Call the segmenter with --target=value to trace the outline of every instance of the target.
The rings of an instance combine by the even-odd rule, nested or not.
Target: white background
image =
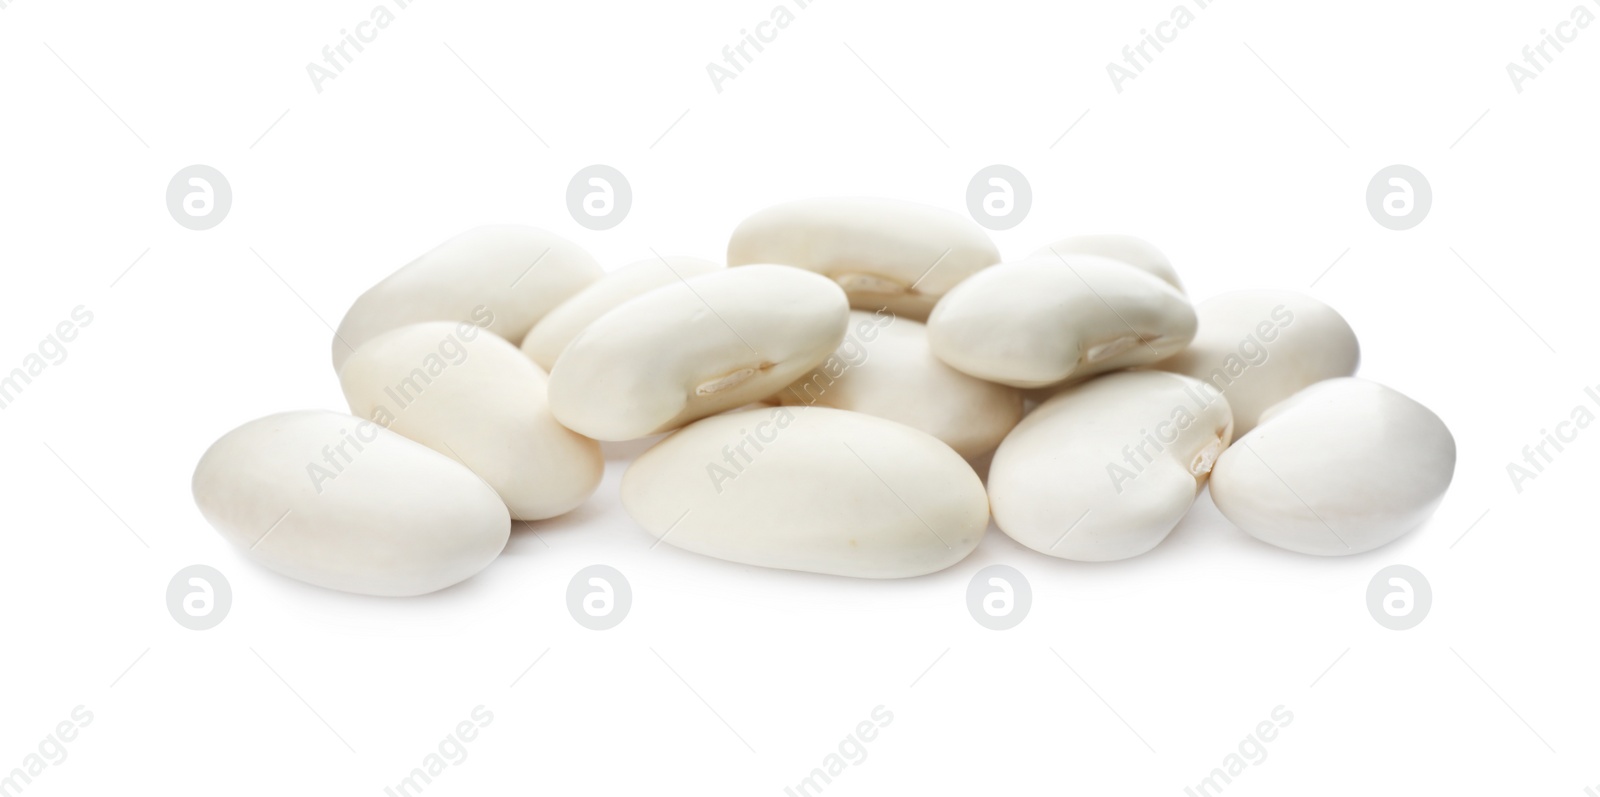
[[[95,718],[25,794],[383,794],[481,704],[495,719],[425,794],[631,793],[779,795],[805,777],[879,704],[895,718],[824,794],[1183,794],[1281,704],[1295,719],[1225,794],[1580,794],[1599,785],[1594,485],[1600,432],[1587,431],[1519,494],[1505,470],[1600,383],[1593,357],[1600,24],[1585,30],[1518,94],[1505,68],[1580,1],[1297,4],[1218,0],[1118,94],[1105,68],[1177,4],[815,2],[719,94],[705,70],[778,2],[545,4],[417,1],[318,94],[305,69],[377,0],[255,3],[10,1],[0,13],[0,358],[13,369],[79,304],[95,315],[76,342],[0,416],[6,515],[0,551],[0,776],[17,765],[81,703]],[[991,162],[1020,168],[1035,190],[1030,216],[994,239],[1012,257],[1070,233],[1128,231],[1162,246],[1196,299],[1243,286],[1303,289],[1340,309],[1363,340],[1363,374],[1422,400],[1450,424],[1460,448],[1455,484],[1434,520],[1400,542],[1364,555],[1322,560],[1268,548],[1228,526],[1204,496],[1166,543],[1137,560],[1092,566],[1038,556],[992,530],[973,557],[939,575],[890,583],[738,567],[659,546],[629,521],[614,500],[629,446],[616,446],[599,494],[573,515],[516,532],[501,561],[460,587],[409,601],[363,598],[305,586],[255,567],[203,523],[188,492],[192,467],[207,444],[239,423],[282,409],[344,407],[328,358],[331,324],[368,285],[454,233],[486,222],[530,223],[572,238],[612,268],[657,252],[718,257],[740,218],[776,200],[837,193],[901,197],[963,211],[967,180]],[[233,613],[214,631],[187,631],[167,616],[164,589],[177,569],[200,562],[222,570],[234,587]],[[610,232],[579,228],[564,206],[567,179],[591,162],[619,167],[635,190],[631,216]],[[964,608],[967,580],[993,562],[1018,567],[1033,583],[1033,613],[1006,633],[981,629]],[[585,631],[566,612],[567,580],[595,562],[617,567],[633,584],[633,613],[614,631]],[[1367,614],[1365,586],[1382,566],[1416,566],[1434,587],[1433,613],[1413,631],[1386,631]],[[163,199],[171,175],[195,162],[220,168],[236,196],[228,219],[205,233],[174,224]],[[1394,162],[1418,167],[1434,187],[1432,214],[1407,233],[1380,228],[1364,204],[1368,179]]]

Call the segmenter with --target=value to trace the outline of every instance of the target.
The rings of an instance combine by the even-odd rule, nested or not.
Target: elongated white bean
[[[1027,259],[1041,259],[1052,260],[1073,255],[1095,255],[1117,260],[1140,269],[1159,278],[1181,292],[1184,290],[1180,279],[1167,256],[1147,241],[1130,235],[1112,234],[1095,234],[1068,237],[1041,248],[1030,254]]]
[[[560,425],[547,409],[547,376],[508,341],[468,323],[429,322],[401,327],[379,335],[358,348],[339,373],[352,412],[461,462],[496,490],[516,520],[541,520],[569,512],[587,499],[599,485],[604,463],[599,444]]]
[[[864,413],[906,424],[936,437],[970,460],[992,451],[1022,417],[1022,396],[1017,390],[966,375],[937,360],[930,350],[924,325],[883,312],[852,311],[846,338],[828,360],[773,397],[788,406],[824,406]]]
[[[728,250],[728,265],[775,263],[809,269],[833,279],[846,291],[854,308],[873,311],[885,308],[900,317],[923,321],[942,295],[969,275],[1001,261],[998,250],[983,229],[967,218],[940,208],[897,200],[873,198],[821,198],[792,201],[772,206],[745,219],[733,233]]]
[[[593,283],[545,315],[533,328],[522,342],[522,351],[548,372],[567,345],[589,324],[621,303],[661,286],[720,270],[723,266],[701,258],[671,256],[663,258],[653,257],[630,264]]]
[[[969,554],[980,541],[988,521],[987,503],[979,477],[959,455],[935,438],[904,425],[862,414],[825,408],[774,408],[740,411],[702,420],[664,439],[640,457],[625,471],[621,488],[624,510],[653,536],[679,548],[738,563],[855,577],[896,578],[930,573],[951,566]]]
[[[1360,348],[1352,328],[1334,309],[1310,296],[1283,290],[1252,290],[1227,293],[1202,301],[1196,308],[1199,329],[1193,342],[1183,351],[1152,366],[1200,379],[1225,393],[1234,412],[1236,433],[1241,436],[1254,428],[1262,412],[1315,382],[1355,374],[1360,360]]]
[[[951,290],[936,307],[927,325],[934,354],[956,369],[978,378],[1022,388],[1046,387],[1108,371],[1157,361],[1181,351],[1195,335],[1196,315],[1184,295],[1155,276],[1117,261],[1088,254],[1052,260],[1026,260],[982,270]]]
[[[370,595],[407,596],[437,591],[473,576],[497,557],[509,539],[510,517],[497,494],[466,467],[417,443],[359,418],[326,411],[297,411],[260,418],[227,433],[206,451],[195,470],[192,487],[196,502],[207,521],[250,558],[281,574],[319,586]]]
[[[1438,508],[1452,479],[1456,456],[1455,440],[1441,419],[1421,404],[1383,385],[1356,378],[1336,378],[1316,383],[1266,411],[1255,430],[1239,438],[1218,460],[1211,481],[1212,498],[1223,515],[1245,532],[1270,544],[1302,553],[1332,556],[1361,553],[1390,543],[1422,524]]]
[[[843,339],[849,312],[846,297],[837,285],[814,273],[785,266],[761,265],[720,271],[660,287],[617,306],[594,321],[563,351],[550,375],[550,407],[561,424],[597,440],[630,440],[673,429],[690,421],[769,397],[825,360]]]
[[[345,315],[333,341],[333,361],[336,372],[356,347],[383,332],[403,325],[428,321],[487,322],[489,330],[517,344],[546,313],[603,275],[603,270],[587,252],[563,238],[536,228],[515,226],[487,226],[471,230],[449,240],[393,273],[360,296]]]
[[[989,474],[988,489],[996,524],[1008,535],[1029,548],[1058,557],[1081,561],[1116,561],[1146,553],[1167,537],[1191,506],[1214,463],[1231,438],[1231,417],[1226,400],[1196,380],[1164,372],[1128,371],[1099,377],[1067,388],[1035,409],[1006,437],[995,454]]]

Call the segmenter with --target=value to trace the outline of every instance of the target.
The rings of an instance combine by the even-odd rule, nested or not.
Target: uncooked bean
[[[1113,234],[1076,235],[1059,240],[1030,254],[1027,259],[1055,259],[1072,255],[1095,255],[1117,260],[1145,271],[1159,278],[1181,292],[1184,290],[1180,279],[1168,258],[1158,249],[1147,241],[1130,235]]]
[[[392,329],[359,346],[339,374],[352,413],[425,445],[464,464],[496,490],[516,520],[547,519],[571,511],[593,493],[600,482],[604,463],[599,444],[560,425],[547,409],[547,376],[512,344],[469,323],[429,322]]]
[[[723,266],[708,260],[692,257],[670,256],[644,259],[607,274],[604,278],[590,285],[546,314],[530,331],[522,343],[522,351],[548,372],[567,345],[590,323],[619,304],[661,286],[720,270]]]
[[[1442,420],[1423,405],[1388,387],[1358,378],[1337,378],[1316,383],[1263,413],[1255,430],[1239,438],[1219,459],[1212,474],[1211,495],[1221,513],[1246,533],[1268,543],[1297,552],[1331,556],[1361,553],[1390,543],[1422,524],[1439,506],[1452,479],[1456,457],[1454,438]]]
[[[737,563],[856,577],[899,578],[935,572],[959,562],[979,544],[989,517],[982,482],[965,460],[937,439],[907,426],[871,416],[826,408],[776,408],[740,411],[702,420],[668,437],[638,458],[623,475],[621,490],[624,510],[654,537],[682,549]]]
[[[508,542],[511,521],[504,503],[484,481],[454,460],[366,420],[327,411],[296,411],[260,418],[227,433],[206,451],[196,469],[191,488],[205,519],[248,557],[281,574],[319,586],[370,595],[407,596],[437,591],[469,578],[492,562]]]
[[[997,527],[1021,544],[1049,555],[1080,561],[1115,561],[1145,553],[1164,540],[1190,508],[1214,463],[1231,438],[1231,417],[1226,400],[1194,379],[1157,371],[1129,371],[1102,376],[1067,388],[1035,409],[1003,440],[993,459],[987,485]]]
[[[1250,290],[1227,293],[1205,300],[1196,307],[1199,328],[1194,340],[1184,351],[1152,367],[1187,375],[1205,381],[1225,393],[1234,412],[1236,434],[1241,436],[1253,429],[1263,411],[1318,381],[1355,374],[1360,360],[1359,342],[1349,324],[1331,307],[1307,295],[1281,290]]]
[[[673,429],[694,420],[769,397],[825,360],[844,338],[849,309],[845,294],[836,284],[812,272],[773,264],[724,270],[663,286],[621,304],[592,322],[563,351],[550,375],[550,408],[561,423],[587,437],[611,441],[630,440]]]
[[[818,272],[836,281],[848,293],[853,307],[865,310],[887,309],[898,316],[923,321],[943,294],[973,273],[999,262],[999,252],[986,233],[972,220],[937,207],[896,200],[872,198],[819,198],[793,201],[769,207],[745,219],[733,233],[728,250],[729,266],[769,263],[789,265]]]
[[[896,421],[933,435],[970,460],[992,451],[1023,415],[1022,396],[1017,390],[966,375],[940,362],[930,350],[924,325],[883,312],[852,311],[846,338],[828,360],[773,397],[782,404],[793,406],[823,406],[859,412]]]
[[[952,367],[978,378],[1022,388],[1037,388],[1078,380],[1094,374],[1157,361],[1181,351],[1195,335],[1195,312],[1181,292],[1148,273],[1115,260],[1089,255],[1076,255],[1054,260],[1036,259],[1010,263],[982,270],[951,290],[938,304],[928,322],[928,333],[934,354]]]
[[[487,322],[489,330],[514,343],[519,343],[536,322],[549,311],[603,275],[603,270],[590,254],[565,239],[539,229],[517,226],[489,226],[473,229],[451,239],[399,269],[360,296],[345,315],[333,341],[333,361],[336,372],[356,347],[382,332],[408,324],[428,321]]]

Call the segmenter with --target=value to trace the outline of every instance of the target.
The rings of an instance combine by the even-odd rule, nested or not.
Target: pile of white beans
[[[1353,377],[1360,358],[1355,333],[1335,310],[1304,294],[1274,290],[1237,291],[1192,304],[1166,256],[1145,241],[1119,234],[1070,237],[1010,262],[971,220],[934,207],[882,199],[812,199],[781,204],[748,217],[731,235],[726,266],[690,257],[655,257],[606,273],[585,250],[544,230],[512,226],[472,229],[418,258],[360,296],[338,327],[332,359],[351,412],[297,411],[256,419],[226,434],[203,455],[192,480],[204,517],[251,558],[275,571],[323,587],[388,597],[423,594],[463,581],[488,566],[508,543],[512,521],[540,521],[572,511],[597,491],[605,467],[600,442],[664,436],[625,470],[620,503],[641,528],[666,544],[732,562],[856,577],[905,578],[949,568],[975,550],[992,518],[1003,534],[1040,553],[1077,561],[1115,561],[1151,551],[1177,526],[1208,482],[1220,513],[1251,537],[1299,553],[1344,556],[1383,546],[1422,524],[1441,502],[1454,472],[1454,438],[1435,413],[1391,388]]]

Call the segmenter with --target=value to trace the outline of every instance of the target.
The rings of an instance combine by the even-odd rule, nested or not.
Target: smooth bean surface
[[[1183,351],[1152,366],[1202,380],[1224,393],[1234,411],[1236,431],[1241,436],[1253,429],[1263,411],[1321,380],[1354,375],[1360,363],[1360,348],[1352,328],[1333,308],[1307,295],[1282,290],[1252,290],[1226,293],[1201,302],[1196,308],[1198,330],[1194,340]]]
[[[516,520],[539,520],[561,515],[578,506],[594,492],[602,476],[603,462],[599,444],[560,425],[547,408],[547,376],[508,341],[468,323],[430,322],[401,327],[379,335],[357,349],[339,375],[351,411],[464,464],[496,490]]]
[[[988,521],[988,506],[981,481],[968,463],[937,439],[904,425],[862,414],[820,407],[798,408],[781,407],[740,411],[702,420],[669,436],[641,456],[627,469],[622,481],[622,503],[629,515],[656,538],[682,549],[738,563],[855,577],[894,578],[922,575],[949,567],[967,556],[980,542]]]
[[[999,251],[982,228],[968,218],[937,207],[891,199],[869,198],[819,198],[791,201],[764,209],[742,221],[731,237],[727,257],[729,266],[765,263],[785,264],[814,271],[836,281],[847,293],[854,308],[871,311],[886,308],[897,316],[923,321],[943,294],[973,273],[1000,262]]]
[[[382,332],[404,325],[428,321],[487,322],[489,330],[517,344],[543,315],[604,275],[595,259],[576,245],[552,233],[530,227],[504,225],[480,227],[458,235],[400,268],[358,297],[341,321],[332,344],[333,364],[337,372],[354,349]]]
[[[596,440],[630,440],[674,429],[694,420],[769,397],[824,361],[844,338],[849,309],[845,294],[836,284],[812,272],[784,266],[766,265],[724,270],[664,286],[622,303],[591,323],[562,353],[550,375],[550,407],[561,424]]]
[[[1195,312],[1182,293],[1154,276],[1119,261],[1088,255],[1075,255],[1062,260],[1025,260],[984,269],[950,291],[937,305],[927,325],[934,355],[958,370],[981,379],[1022,388],[1047,387],[1109,371],[1159,361],[1180,351],[1194,338],[1196,323]]]
[[[1190,508],[1218,456],[1231,439],[1231,415],[1226,400],[1194,379],[1158,371],[1126,371],[1101,376],[1065,389],[1027,415],[999,446],[989,471],[988,490],[996,523],[1006,534],[1029,548],[1054,556],[1081,561],[1114,561],[1145,553],[1164,540]]]
[[[230,431],[204,452],[191,482],[195,500],[206,520],[249,558],[279,573],[315,585],[367,595],[412,596],[443,589],[477,574],[497,557],[509,539],[510,518],[504,503],[490,486],[460,463],[369,421],[327,411],[295,411],[264,417]]]
[[[1022,417],[1022,395],[1013,388],[981,380],[955,370],[932,355],[924,324],[879,312],[852,311],[847,336],[830,358],[773,397],[788,406],[824,406],[867,414],[899,422],[933,435],[970,460],[991,452]]]
[[[1110,258],[1138,268],[1159,278],[1181,292],[1184,290],[1180,278],[1167,256],[1149,242],[1134,236],[1118,234],[1093,234],[1067,237],[1054,242],[1031,253],[1027,259],[1059,259],[1072,255],[1090,255]]]
[[[1211,481],[1212,498],[1223,515],[1248,534],[1276,546],[1303,553],[1330,556],[1357,554],[1388,544],[1421,525],[1438,508],[1453,477],[1457,451],[1452,434],[1440,418],[1418,402],[1386,386],[1354,377],[1320,381],[1265,412],[1255,430],[1239,438],[1218,460]]]
[[[535,325],[522,342],[521,350],[543,369],[548,372],[567,345],[589,324],[620,304],[656,288],[723,269],[722,265],[701,258],[677,256],[644,259],[607,274],[549,312]]]

